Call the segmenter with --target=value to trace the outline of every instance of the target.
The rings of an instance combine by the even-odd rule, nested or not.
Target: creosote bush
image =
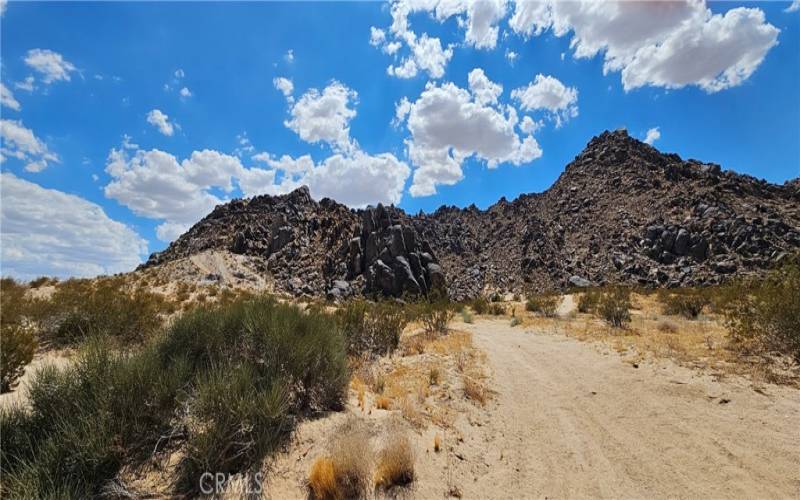
[[[589,289],[579,295],[577,308],[580,313],[594,313],[600,300],[602,297],[602,292],[595,289]]]
[[[447,333],[449,324],[454,315],[454,311],[452,305],[444,299],[431,302],[421,303],[419,307],[418,316],[419,321],[421,322],[426,333],[431,334],[442,334]]]
[[[555,317],[560,301],[560,296],[555,294],[541,294],[537,295],[528,296],[526,303],[526,310],[547,317]]]
[[[339,309],[336,315],[337,321],[347,341],[348,351],[351,355],[358,354],[382,355],[392,353],[397,347],[402,333],[409,320],[408,316],[401,305],[388,302],[373,303],[361,300],[352,300]]]
[[[736,282],[720,293],[719,308],[722,312],[735,344],[745,351],[754,352],[769,352],[788,355],[800,364],[800,262],[794,260],[771,272],[768,276],[761,280],[753,279]]]
[[[137,465],[165,447],[183,446],[184,453],[174,478],[176,494],[196,494],[200,475],[206,471],[235,473],[255,465],[286,438],[298,416],[314,411],[341,407],[348,381],[346,343],[334,317],[324,312],[309,312],[262,297],[192,311],[177,319],[163,335],[157,336],[138,349],[115,350],[106,338],[94,337],[85,342],[75,363],[64,369],[46,368],[36,374],[30,388],[30,407],[13,406],[0,410],[0,469],[5,497],[88,497],[98,495],[124,464]]]
[[[597,305],[597,313],[613,327],[623,327],[626,323],[630,321],[630,309],[631,305],[630,292],[627,288],[616,286],[608,289],[604,292]]]
[[[665,314],[672,315],[681,315],[688,319],[696,319],[702,311],[704,307],[711,302],[706,291],[697,289],[665,290],[661,289],[658,294],[659,301],[662,303]]]

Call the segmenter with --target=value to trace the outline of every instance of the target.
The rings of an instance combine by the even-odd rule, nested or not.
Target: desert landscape
[[[135,272],[92,280],[37,279],[27,284],[3,281],[3,323],[21,360],[2,397],[4,483],[12,495],[37,496],[44,492],[144,497],[192,494],[278,498],[388,496],[489,498],[517,492],[526,497],[792,497],[798,490],[800,375],[798,364],[798,191],[796,185],[774,186],[666,156],[619,131],[596,137],[550,191],[481,210],[440,210],[431,216],[411,217],[390,206],[352,212],[330,200],[314,201],[303,188],[284,196],[237,200],[219,208]],[[625,209],[578,212],[584,230],[566,234],[555,249],[582,258],[527,251],[528,233],[510,228],[534,226],[546,234],[572,213],[545,217],[516,207],[568,191],[588,158],[606,164],[594,183],[632,173],[624,167],[645,157],[655,164],[645,171],[664,205],[676,207],[672,218],[631,203],[636,223]],[[610,227],[620,215],[630,236],[581,242],[591,227]],[[482,234],[480,223],[492,227],[495,241],[475,241],[469,254],[457,246],[472,240],[453,231]],[[632,199],[644,183],[630,177],[606,197]],[[109,427],[100,442],[84,443],[83,425]],[[697,205],[726,207],[728,220],[706,215]],[[48,484],[52,461],[61,462],[62,483]],[[130,397],[139,402],[124,418],[116,404]],[[118,431],[106,418],[134,419]],[[702,228],[741,227],[723,235]],[[681,203],[671,203],[669,192],[679,187]],[[755,204],[767,222],[747,211]],[[605,150],[619,165],[593,152]]]
[[[391,0],[384,2],[0,2],[0,498],[27,499],[263,498],[268,499],[800,499],[800,27],[800,2],[482,0]]]

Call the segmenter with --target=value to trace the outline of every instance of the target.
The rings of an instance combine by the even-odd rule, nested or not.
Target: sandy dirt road
[[[461,483],[464,497],[521,498],[800,498],[800,391],[769,385],[764,394],[754,391],[744,379],[718,381],[667,361],[633,367],[614,352],[607,352],[598,346],[559,335],[538,333],[510,327],[507,321],[478,320],[474,324],[457,326],[473,333],[475,344],[486,352],[497,394],[488,418],[462,445],[479,453],[484,466],[472,480]]]

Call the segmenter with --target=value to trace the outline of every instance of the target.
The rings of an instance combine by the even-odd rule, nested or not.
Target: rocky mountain
[[[620,130],[595,136],[550,189],[540,194],[523,195],[511,202],[503,199],[487,209],[442,207],[432,214],[409,215],[392,206],[352,210],[327,198],[316,203],[304,187],[284,196],[262,196],[221,205],[162,252],[153,254],[144,266],[153,266],[209,249],[226,250],[265,259],[261,271],[271,276],[278,287],[292,294],[343,296],[355,293],[394,295],[425,293],[444,286],[454,299],[469,298],[488,291],[539,291],[594,284],[625,283],[649,286],[682,286],[716,284],[732,276],[758,273],[800,248],[800,180],[777,185],[722,169],[716,164],[682,159],[676,154],[664,154]]]

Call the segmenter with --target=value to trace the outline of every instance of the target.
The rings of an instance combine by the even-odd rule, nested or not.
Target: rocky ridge
[[[543,193],[522,196],[510,202],[504,199],[487,209],[442,207],[433,213],[411,216],[394,206],[352,210],[329,199],[314,201],[305,187],[283,196],[260,196],[221,205],[162,252],[153,255],[144,266],[153,266],[211,248],[264,258],[263,272],[271,275],[279,289],[293,294],[324,295],[338,299],[355,293],[392,295],[425,294],[438,287],[447,289],[452,298],[463,299],[491,291],[537,291],[622,282],[647,286],[690,286],[716,284],[732,276],[758,273],[800,248],[800,182],[796,179],[780,186],[722,169],[717,164],[682,159],[676,154],[664,154],[620,130],[597,135],[568,166],[553,186]]]

